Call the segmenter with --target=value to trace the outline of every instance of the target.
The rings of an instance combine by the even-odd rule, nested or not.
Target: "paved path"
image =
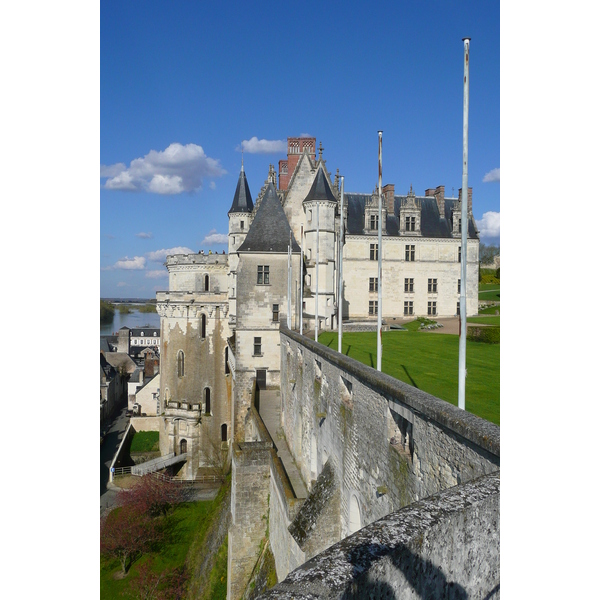
[[[306,487],[294,462],[291,454],[281,426],[281,399],[279,390],[260,390],[260,408],[259,412],[277,450],[277,454],[281,459],[293,489],[294,493],[297,498],[307,498],[308,495]]]
[[[101,513],[113,505],[114,503],[117,491],[109,482],[109,468],[120,444],[129,423],[129,418],[126,414],[126,405],[116,415],[112,420],[110,424],[106,426],[107,432],[104,442],[100,448],[100,503]]]

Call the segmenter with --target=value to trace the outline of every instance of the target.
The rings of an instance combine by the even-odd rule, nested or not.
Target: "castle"
[[[424,195],[396,195],[393,183],[383,187],[382,248],[378,247],[378,194],[374,193],[345,193],[342,213],[339,174],[332,179],[314,137],[288,138],[288,158],[279,162],[278,171],[271,165],[264,185],[253,203],[243,164],[229,213],[228,253],[168,256],[169,290],[157,293],[157,310],[161,317],[160,453],[181,456],[183,477],[190,478],[224,460],[232,463],[232,522],[229,534],[229,598],[239,598],[257,561],[260,536],[265,532],[259,511],[267,511],[278,524],[278,578],[347,535],[402,506],[499,468],[499,430],[480,435],[487,426],[471,415],[454,415],[452,423],[460,422],[469,452],[484,439],[495,441],[474,455],[468,475],[448,457],[427,459],[416,422],[431,408],[415,408],[420,400],[395,409],[387,395],[358,366],[342,363],[298,332],[301,324],[305,332],[336,329],[340,318],[344,321],[376,321],[378,293],[378,253],[382,251],[382,315],[384,320],[414,316],[445,317],[457,315],[461,284],[467,286],[467,315],[477,314],[479,237],[472,213],[472,193],[468,189],[468,281],[460,282],[462,190],[457,198],[445,198],[444,185],[426,190]],[[255,406],[261,390],[280,390],[277,402],[282,430],[308,491],[309,499],[298,502],[286,476],[279,473],[277,450]],[[361,445],[357,435],[376,448],[380,436],[384,454],[392,443],[395,451],[385,460],[373,456],[368,459],[370,474],[348,461],[347,450]],[[343,291],[340,299],[338,251],[343,218]],[[371,408],[361,421],[347,420],[358,411],[358,398]],[[400,405],[414,393],[398,381]],[[322,527],[319,540],[306,527],[306,519]],[[379,490],[373,499],[361,479]],[[369,380],[376,394],[359,391]],[[422,471],[431,461],[433,473]]]

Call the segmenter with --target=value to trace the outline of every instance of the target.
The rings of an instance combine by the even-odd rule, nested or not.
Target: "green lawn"
[[[494,301],[500,301],[500,284],[491,283],[487,284],[479,283],[479,300]]]
[[[458,367],[459,339],[457,335],[421,332],[417,331],[419,324],[415,321],[405,325],[409,331],[393,330],[382,334],[382,371],[417,388],[456,405],[458,401]],[[465,404],[468,411],[494,423],[500,425],[500,345],[471,342],[467,341],[466,362],[467,371]],[[376,332],[354,333],[343,334],[343,353],[363,363],[375,368],[377,360]],[[337,351],[337,332],[325,332],[319,336],[319,341]]]
[[[159,451],[159,431],[140,431],[135,433],[132,439],[130,450],[130,452],[144,452]]]
[[[496,325],[500,325],[500,315],[496,316],[486,316],[468,317],[467,320],[468,323],[481,324]]]

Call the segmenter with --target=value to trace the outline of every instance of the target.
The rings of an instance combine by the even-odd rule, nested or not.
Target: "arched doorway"
[[[180,454],[183,454],[187,452],[187,441],[186,439],[182,439],[180,442]]]

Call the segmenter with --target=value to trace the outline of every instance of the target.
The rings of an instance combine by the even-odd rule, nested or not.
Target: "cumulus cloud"
[[[146,256],[149,260],[153,261],[158,262],[164,261],[168,255],[183,254],[194,254],[194,251],[186,247],[174,247],[169,249],[163,249],[147,253]]]
[[[150,270],[152,271],[147,271],[145,275],[147,279],[148,278],[154,278],[152,279],[167,277],[168,275],[168,271],[164,270]]]
[[[113,190],[143,191],[165,195],[172,195],[201,189],[203,178],[208,177],[218,177],[226,174],[219,161],[206,156],[202,147],[195,144],[184,145],[174,142],[163,151],[152,150],[142,158],[137,158],[131,161],[129,169],[122,163],[106,166],[101,166],[101,178],[108,178],[103,187]]]
[[[146,259],[140,256],[136,256],[132,258],[126,257],[116,262],[113,266],[114,269],[135,270],[141,270],[145,268]]]
[[[219,234],[215,228],[209,231],[207,236],[202,240],[201,245],[220,245],[228,243],[228,234]]]
[[[262,154],[285,153],[287,149],[287,144],[286,140],[270,140],[262,139],[260,140],[255,136],[248,140],[243,140],[240,146],[237,147],[237,150],[253,154]]]
[[[483,178],[483,182],[487,183],[488,182],[499,182],[500,180],[500,168],[495,168],[485,174]]]
[[[498,212],[489,211],[484,213],[482,219],[475,221],[480,232],[480,238],[499,238],[500,234],[500,213]]]
[[[151,239],[153,238],[153,234],[150,232],[140,232],[134,235],[137,237],[143,239]]]

